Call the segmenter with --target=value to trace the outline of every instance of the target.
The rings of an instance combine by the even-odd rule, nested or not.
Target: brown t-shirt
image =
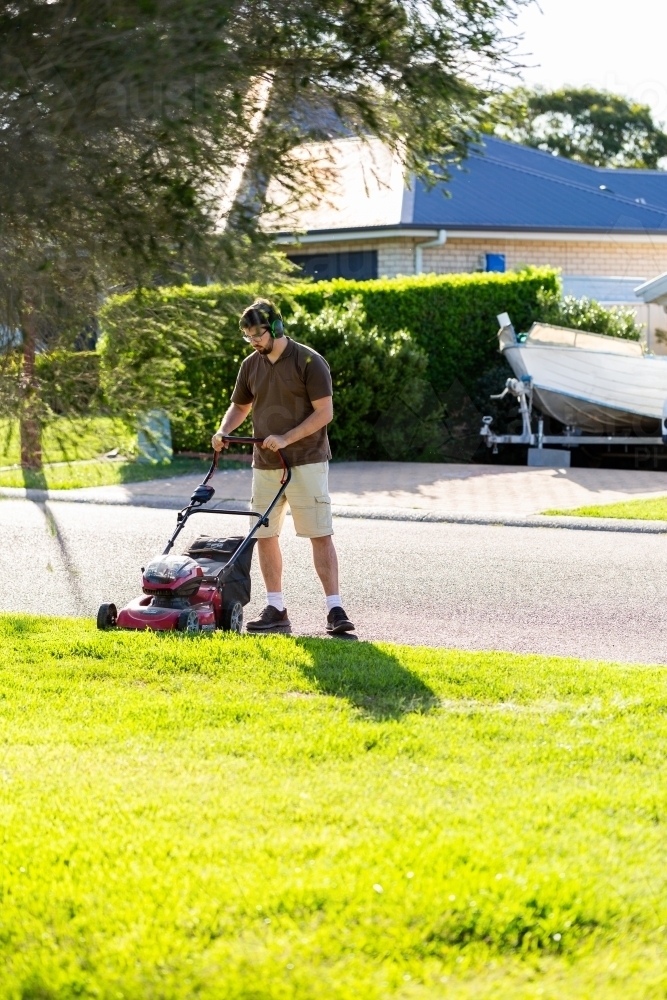
[[[287,338],[287,346],[274,364],[264,355],[254,351],[242,362],[232,396],[232,402],[242,405],[252,404],[253,436],[264,438],[272,434],[278,435],[285,434],[304,421],[315,410],[311,402],[332,395],[332,384],[329,366],[322,356],[310,348]],[[296,466],[327,461],[331,456],[326,426],[284,449],[285,456],[291,466]],[[255,444],[253,458],[254,467],[264,469],[281,468],[280,458],[274,453]]]

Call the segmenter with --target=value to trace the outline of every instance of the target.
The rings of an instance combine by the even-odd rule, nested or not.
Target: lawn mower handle
[[[250,444],[263,444],[264,439],[257,437],[234,436],[224,435],[223,440],[231,443]],[[281,480],[281,485],[285,484],[289,479],[290,468],[282,451],[278,448],[276,452],[279,457],[283,468],[283,476]],[[219,452],[216,452],[216,457],[214,457],[214,469]]]
[[[247,547],[261,525],[268,526],[269,515],[285,491],[291,479],[291,469],[281,450],[277,450],[283,469],[283,473],[278,492],[269,506],[263,514],[253,511],[247,511],[203,508],[201,504],[208,501],[203,498],[195,500],[198,490],[205,487],[217,468],[220,452],[214,449],[213,458],[209,469],[204,479],[191,498],[191,502],[177,514],[177,526],[162,554],[169,554],[178,535],[191,515],[196,513],[256,516],[257,520],[254,526],[242,543],[229,560],[224,568],[229,568]],[[234,443],[249,444],[262,444],[264,439],[255,437],[244,437],[224,436],[222,440]],[[210,493],[209,500],[213,496],[213,490],[209,488]]]
[[[245,436],[232,436],[226,435],[222,437],[223,441],[241,444],[263,444],[264,438]],[[222,451],[214,450],[213,459],[210,467],[204,479],[200,485],[206,485],[216,470],[221,452]],[[283,469],[283,477],[281,480],[281,485],[284,483],[290,468],[281,450],[277,450]]]

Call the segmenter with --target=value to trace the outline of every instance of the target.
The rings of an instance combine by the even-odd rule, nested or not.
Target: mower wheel
[[[184,610],[179,616],[176,628],[180,631],[190,634],[198,634],[200,631],[199,619],[196,611],[190,611]]]
[[[115,627],[117,623],[117,609],[114,603],[104,603],[99,607],[97,615],[97,628],[103,630]]]
[[[243,626],[243,605],[239,602],[235,602],[227,607],[223,608],[221,625],[224,630],[240,634]]]

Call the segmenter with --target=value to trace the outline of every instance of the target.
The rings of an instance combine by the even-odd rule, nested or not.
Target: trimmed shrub
[[[315,317],[298,303],[285,321],[286,331],[294,340],[309,345],[325,357],[331,368],[334,394],[334,419],[329,429],[332,454],[337,458],[386,459],[387,453],[374,431],[377,421],[395,408],[402,392],[416,380],[423,377],[428,361],[427,357],[404,331],[395,331],[381,336],[375,327],[370,328],[362,305],[357,297],[338,305],[327,303]]]
[[[331,366],[335,393],[335,419],[329,433],[336,458],[413,457],[464,460],[459,439],[467,437],[464,453],[473,453],[480,413],[493,413],[497,427],[508,428],[516,407],[489,401],[489,394],[500,391],[511,371],[498,352],[496,314],[508,311],[517,330],[526,330],[535,319],[635,339],[640,331],[630,313],[608,309],[588,300],[562,299],[556,271],[528,268],[518,273],[426,276],[359,282],[343,280],[313,284],[305,282],[272,290],[255,287],[184,286],[110,298],[100,315],[103,334],[96,354],[58,352],[38,359],[39,375],[50,412],[57,412],[64,401],[83,413],[103,395],[105,411],[131,418],[157,405],[170,412],[176,450],[207,450],[212,432],[228,405],[239,366],[248,351],[237,326],[240,312],[260,292],[271,295],[283,311],[288,334],[323,354]],[[250,421],[239,432],[250,432]]]
[[[368,323],[384,334],[404,329],[428,356],[427,378],[439,395],[445,394],[456,379],[472,394],[477,381],[488,370],[498,365],[497,314],[508,311],[517,330],[527,329],[540,315],[539,291],[546,290],[559,294],[560,286],[557,271],[546,268],[527,268],[518,272],[433,275],[356,282],[343,279],[303,285],[290,293],[291,299],[312,313],[317,313],[328,303],[340,303],[357,296],[365,309]]]
[[[421,375],[443,400],[454,382],[460,382],[476,403],[478,381],[499,364],[496,314],[509,310],[517,329],[526,329],[539,315],[538,291],[559,289],[558,277],[554,269],[526,269],[518,273],[433,275],[361,282],[343,280],[268,289],[255,287],[185,286],[111,298],[101,311],[101,378],[111,411],[131,415],[159,404],[172,416],[174,446],[179,450],[208,449],[211,431],[227,408],[238,368],[247,351],[238,331],[238,315],[260,291],[271,296],[283,311],[289,333],[324,354],[333,371],[336,419],[331,434],[336,456],[387,457],[374,434],[375,421],[402,386]]]

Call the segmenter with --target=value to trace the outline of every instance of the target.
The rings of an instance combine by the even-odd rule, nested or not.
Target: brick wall
[[[559,267],[565,275],[632,277],[649,279],[667,271],[667,243],[618,241],[602,242],[546,240],[459,239],[451,238],[444,246],[423,250],[423,273],[473,272],[480,269],[480,257],[486,253],[505,254],[507,269],[513,269],[527,264]],[[414,246],[423,240],[403,239],[382,239],[306,245],[298,249],[300,253],[317,253],[378,250],[378,277],[391,277],[414,274]],[[643,324],[650,349],[659,354],[667,354],[667,345],[658,341],[656,331],[667,330],[667,310],[655,305],[648,308],[639,303],[635,308],[639,322]]]
[[[651,278],[667,270],[667,243],[613,241],[600,243],[550,240],[451,239],[444,246],[423,250],[423,268],[425,273],[471,272],[480,269],[480,256],[486,253],[505,254],[507,268],[512,269],[528,264],[560,267],[564,274]],[[378,250],[378,275],[389,277],[414,274],[414,246],[418,241],[407,238],[398,240],[375,240],[308,244],[299,248],[298,253],[319,253],[373,250]]]
[[[560,267],[564,274],[651,278],[667,270],[667,243],[631,242],[595,242],[496,240],[451,239],[443,246],[422,251],[424,272],[444,273],[479,269],[479,257],[485,253],[505,254],[507,269],[514,269],[526,264]]]
[[[414,241],[407,239],[394,241],[388,240],[378,242],[378,276],[394,277],[400,274],[405,275],[410,275],[414,273]]]

